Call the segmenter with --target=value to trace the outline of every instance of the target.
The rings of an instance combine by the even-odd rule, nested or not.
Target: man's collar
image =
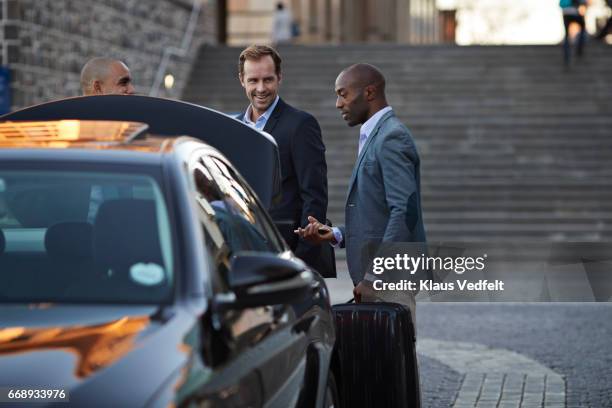
[[[365,135],[367,139],[369,137],[372,131],[375,127],[378,122],[384,114],[392,110],[391,106],[386,106],[378,111],[373,115],[365,122],[362,125],[360,129],[360,135]]]
[[[253,124],[260,120],[267,121],[276,107],[278,103],[280,98],[278,94],[274,101],[262,115],[254,122],[251,119],[252,108],[252,104],[248,106],[242,121],[248,124]]]

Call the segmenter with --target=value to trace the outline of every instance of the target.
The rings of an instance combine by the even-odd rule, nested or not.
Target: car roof
[[[166,136],[186,135],[203,141],[221,152],[241,173],[257,194],[264,205],[269,208],[275,200],[280,197],[280,162],[278,148],[273,138],[269,135],[255,130],[232,117],[205,107],[181,101],[138,95],[97,95],[67,98],[29,107],[1,116],[0,121],[39,121],[72,119],[83,120],[115,120],[146,123],[151,134]]]

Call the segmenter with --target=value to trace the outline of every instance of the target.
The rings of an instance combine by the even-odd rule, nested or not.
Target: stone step
[[[533,214],[527,213],[518,215],[514,212],[489,212],[485,211],[459,212],[440,212],[424,211],[424,218],[427,222],[428,227],[432,225],[442,226],[451,224],[456,225],[472,224],[483,225],[511,224],[517,227],[527,225],[537,224],[541,226],[565,226],[570,225],[593,228],[612,228],[612,216],[608,213],[577,214],[573,213],[566,214],[562,213],[556,215],[550,214]]]
[[[366,56],[360,61],[368,61],[383,70],[387,76],[400,76],[400,74],[411,74],[441,80],[447,80],[446,75],[464,75],[468,76],[473,73],[487,75],[498,71],[506,75],[500,80],[513,80],[521,76],[541,76],[545,74],[549,74],[556,78],[567,80],[578,78],[587,78],[589,72],[605,73],[605,63],[612,62],[612,55],[601,54],[596,63],[585,63],[582,70],[577,70],[566,72],[563,67],[550,63],[550,59],[546,57],[538,58],[525,58],[520,61],[516,61],[511,58],[491,59],[482,59],[477,66],[469,58],[465,59],[448,58],[440,59],[431,58],[421,63],[407,62],[405,58],[389,58],[385,56],[377,55]],[[335,58],[308,60],[297,57],[284,57],[282,65],[283,73],[307,73],[309,77],[336,76],[342,69],[355,62],[354,58],[335,59]],[[224,77],[238,73],[238,53],[223,57],[215,57],[215,61],[197,65],[193,68],[193,73],[197,76],[212,70],[216,76]],[[307,71],[311,67],[316,67],[318,71]],[[596,56],[591,56],[594,61]]]
[[[473,201],[471,205],[459,200],[436,201],[424,200],[422,202],[424,215],[429,219],[449,221],[462,219],[466,217],[470,219],[478,216],[470,214],[478,214],[484,220],[498,219],[503,220],[512,220],[516,213],[516,219],[550,221],[562,218],[576,222],[587,220],[593,221],[601,219],[610,224],[610,216],[601,214],[608,214],[612,208],[610,205],[604,206],[592,201],[583,205],[579,202],[552,204],[543,200],[533,200],[526,203],[505,203],[486,201],[487,202]],[[345,213],[344,200],[341,204],[335,204],[328,206],[328,216],[343,220]]]
[[[528,46],[504,46],[498,47],[492,46],[448,47],[420,45],[414,46],[398,45],[390,48],[387,44],[361,44],[357,45],[343,44],[340,50],[337,46],[281,46],[277,49],[285,61],[291,61],[296,58],[301,58],[306,61],[318,61],[322,63],[337,60],[342,60],[358,56],[369,56],[384,57],[385,61],[399,60],[411,64],[425,64],[430,61],[448,60],[455,61],[470,61],[475,66],[473,57],[478,57],[482,61],[512,60],[515,64],[520,61],[516,57],[523,57],[526,61],[537,60],[548,60],[552,57],[560,57],[560,46],[542,46],[532,49]],[[203,45],[200,52],[203,57],[216,57],[207,59],[212,64],[223,59],[237,59],[243,47],[232,47]],[[589,49],[589,56],[596,58],[609,58],[609,46],[591,43]],[[428,59],[414,58],[418,56]]]
[[[466,234],[496,234],[503,232],[503,234],[538,236],[549,235],[555,233],[569,233],[573,232],[580,233],[604,233],[612,235],[612,225],[608,224],[598,224],[598,222],[574,224],[567,223],[545,224],[517,224],[510,222],[475,222],[463,224],[454,222],[444,223],[437,223],[431,220],[426,220],[426,231],[433,233],[441,233],[456,232]]]
[[[452,217],[444,214],[460,214],[476,212],[486,214],[512,214],[524,212],[528,214],[540,215],[546,211],[552,219],[560,214],[567,216],[588,216],[592,214],[608,213],[612,208],[611,204],[603,204],[599,201],[591,198],[581,201],[577,198],[573,200],[563,200],[559,199],[547,200],[535,197],[531,199],[518,201],[509,199],[501,200],[485,199],[481,200],[475,199],[456,198],[445,200],[433,200],[426,196],[422,201],[423,210],[425,214],[430,214],[441,217]],[[328,205],[328,213],[343,218],[345,209],[345,195],[335,202]]]
[[[548,154],[554,156],[558,154],[566,154],[572,152],[579,154],[587,154],[592,151],[607,152],[612,149],[612,140],[591,140],[583,142],[575,140],[562,140],[557,142],[550,140],[526,140],[518,142],[508,143],[493,140],[489,141],[452,140],[432,140],[422,137],[417,143],[417,147],[421,156],[428,156],[434,153],[447,153],[470,154],[477,156],[482,153],[496,152],[510,154],[536,154],[541,155]],[[325,133],[324,140],[327,152],[332,151],[337,154],[344,152],[348,155],[356,152],[356,138],[344,137],[334,138]]]
[[[585,130],[579,127],[571,128],[563,127],[540,130],[536,127],[525,129],[518,128],[512,133],[506,128],[489,129],[479,128],[459,127],[455,129],[433,128],[427,128],[419,126],[409,126],[410,132],[418,145],[437,146],[444,146],[450,144],[472,144],[476,146],[503,146],[530,147],[540,145],[553,149],[559,146],[589,146],[612,145],[612,138],[609,134],[611,129],[606,126],[591,126]],[[358,128],[337,128],[325,123],[322,127],[323,139],[334,145],[342,147],[357,143]]]
[[[529,126],[540,127],[549,125],[555,128],[561,127],[565,124],[572,127],[581,128],[588,126],[612,126],[612,114],[595,113],[576,115],[562,114],[534,115],[526,113],[519,114],[473,115],[444,114],[433,112],[429,112],[416,115],[410,113],[399,117],[410,128],[417,126],[431,126],[450,127],[455,126],[462,128],[473,126],[480,128],[482,126],[488,127],[492,126],[503,127],[519,126],[524,127]],[[321,123],[323,128],[335,124],[348,130],[347,125],[341,119],[336,109],[310,109],[304,106],[299,106],[311,114]],[[204,104],[204,106],[212,107],[228,114],[241,112],[246,106],[246,102],[233,109],[223,109]],[[353,132],[358,132],[358,128],[354,128]]]
[[[543,134],[548,136],[552,132],[561,132],[562,137],[565,130],[573,132],[582,129],[586,130],[585,125],[596,131],[602,131],[609,128],[612,124],[612,120],[605,115],[592,114],[588,115],[549,115],[545,117],[541,117],[539,121],[537,115],[524,115],[506,114],[504,118],[513,118],[512,123],[507,120],[497,122],[447,123],[434,121],[413,123],[407,122],[414,117],[409,112],[405,112],[394,109],[395,114],[401,121],[405,121],[411,131],[437,131],[442,132],[457,131],[461,133],[468,131],[478,135],[486,134],[492,131],[504,132],[508,133],[513,131],[520,136],[522,132]],[[324,130],[340,131],[354,128],[349,127],[344,121],[332,120],[321,125]],[[338,114],[337,108],[332,111]]]
[[[387,93],[399,92],[400,86],[408,86],[412,89],[423,90],[445,90],[487,89],[507,92],[528,91],[533,87],[538,90],[561,94],[563,90],[554,84],[567,83],[568,85],[577,80],[587,80],[588,76],[581,78],[543,71],[535,73],[523,72],[510,75],[503,69],[488,68],[485,73],[472,70],[459,71],[442,67],[420,68],[429,71],[425,76],[417,71],[384,69],[388,85]],[[326,91],[333,86],[341,66],[331,68],[324,72],[318,65],[310,65],[297,69],[287,68],[283,70],[283,82],[280,89],[287,90],[299,90]],[[211,73],[213,67],[207,66],[199,70],[194,70],[190,90],[206,86],[212,89],[220,89],[224,86],[230,85],[234,90],[241,89],[237,72],[232,70],[227,71],[227,63],[223,73]],[[569,94],[578,94],[580,89],[587,89],[596,90],[610,88],[610,84],[603,82],[585,82],[579,89],[566,89]],[[606,70],[603,65],[599,72],[589,71],[588,75],[605,75]],[[308,77],[309,81],[299,81],[304,77]]]
[[[510,167],[493,169],[488,170],[478,166],[472,166],[473,173],[462,173],[470,170],[460,169],[455,171],[453,167],[429,166],[422,166],[422,187],[439,187],[458,184],[465,180],[464,186],[480,186],[484,187],[495,186],[531,186],[555,188],[564,187],[571,187],[600,188],[610,185],[610,172],[593,170],[589,171],[583,169],[572,171],[560,165],[559,172],[540,172],[536,168],[533,172],[529,168],[518,171]],[[352,166],[340,167],[335,167],[328,165],[328,186],[345,185],[352,175]],[[507,171],[507,174],[496,174],[500,171]],[[479,175],[477,171],[482,171],[484,175]],[[431,173],[439,169],[439,173]]]
[[[592,198],[581,201],[577,198],[568,200],[555,199],[549,200],[536,197],[519,201],[513,200],[478,199],[454,198],[446,200],[436,200],[429,197],[423,197],[422,204],[424,213],[445,217],[449,214],[460,214],[476,212],[486,214],[518,214],[522,213],[538,215],[548,213],[551,218],[564,214],[566,216],[588,216],[592,214],[608,213],[612,208],[612,204],[603,204],[598,200]],[[344,216],[346,194],[342,198],[328,205],[328,213]]]
[[[547,223],[564,224],[576,224],[597,222],[601,222],[612,226],[612,214],[600,211],[586,212],[577,213],[579,212],[564,211],[552,212],[553,211],[541,212],[507,211],[441,211],[435,212],[429,211],[425,211],[426,218],[430,219],[430,221],[439,224],[443,224],[451,222],[460,224],[476,222],[510,222],[514,224],[536,223],[549,224]]]
[[[612,169],[610,168],[597,171],[578,171],[566,170],[562,172],[548,169],[540,169],[536,168],[528,171],[514,169],[500,169],[495,171],[495,173],[483,173],[481,169],[461,169],[449,168],[441,170],[436,166],[433,165],[429,166],[422,166],[423,177],[426,181],[440,179],[469,179],[477,181],[494,179],[500,177],[507,178],[544,177],[548,178],[555,177],[571,178],[587,184],[592,177],[602,178],[603,177],[608,179],[612,178]],[[341,174],[335,173],[337,177]]]
[[[479,154],[472,154],[458,149],[454,151],[444,151],[419,148],[421,162],[436,164],[444,164],[448,166],[460,164],[464,167],[479,165],[495,167],[513,167],[518,166],[527,169],[535,165],[553,165],[557,163],[572,164],[578,166],[584,164],[588,169],[597,162],[601,165],[609,166],[605,159],[609,149],[602,149],[601,151],[576,149],[572,154],[568,150],[549,152],[515,152],[495,151],[487,152],[487,155]],[[357,150],[338,150],[333,150],[341,164],[352,168],[357,156]]]
[[[565,198],[578,199],[582,198],[587,199],[609,200],[612,199],[612,190],[610,184],[605,185],[583,186],[578,184],[571,187],[574,188],[562,188],[558,185],[527,185],[521,186],[520,183],[505,185],[490,184],[486,186],[474,183],[470,185],[463,185],[456,183],[428,183],[421,185],[423,199],[453,199],[471,197],[476,204],[477,200],[496,199],[522,200],[537,199],[561,199]],[[341,186],[346,193],[347,184]]]
[[[478,116],[495,115],[501,110],[511,109],[517,114],[565,115],[580,114],[598,114],[612,109],[612,103],[608,104],[598,103],[584,103],[576,106],[572,106],[568,104],[552,105],[546,101],[541,101],[530,104],[520,104],[512,102],[501,104],[480,104],[476,107],[466,103],[462,104],[444,105],[442,104],[418,102],[414,104],[401,103],[395,103],[391,101],[392,106],[399,111],[405,112],[409,112],[411,117],[418,116],[429,116],[432,110],[438,109],[438,114],[442,116],[450,116],[463,115]],[[318,112],[319,108],[312,109],[303,108],[312,114],[320,121],[322,115]],[[340,114],[331,104],[332,100],[329,98],[330,104],[329,109],[334,109],[333,119],[340,120]],[[215,104],[209,104],[208,106],[224,112],[234,113],[233,110],[224,109]],[[237,98],[236,106],[244,105],[245,98]],[[320,105],[325,108],[325,103]],[[324,116],[329,117],[328,113]]]
[[[391,69],[400,66],[412,67],[445,66],[449,69],[455,69],[459,67],[471,68],[475,71],[488,66],[500,66],[508,68],[531,68],[539,70],[554,70],[570,75],[581,75],[585,68],[599,69],[597,62],[611,60],[608,46],[599,47],[595,46],[588,49],[588,57],[580,61],[583,70],[571,70],[567,72],[558,63],[551,63],[551,59],[561,63],[561,47],[551,47],[536,54],[521,52],[515,52],[511,49],[506,49],[483,53],[473,49],[462,49],[456,53],[445,50],[438,52],[429,52],[419,49],[393,51],[379,50],[366,47],[356,53],[350,50],[343,44],[341,50],[309,48],[302,50],[291,48],[278,48],[283,60],[283,67],[298,66],[311,66],[316,65],[322,68],[338,65],[344,66],[355,62],[356,57],[362,61],[376,61],[380,65]],[[217,53],[218,48],[201,49],[202,59],[198,60],[197,68],[209,66],[216,68],[223,67],[227,68],[230,62],[232,69],[238,69],[238,57],[243,48],[234,48]]]
[[[513,55],[505,52],[490,56],[471,55],[467,52],[461,55],[430,55],[422,59],[412,58],[406,58],[406,54],[380,53],[370,51],[361,53],[348,53],[343,50],[341,54],[331,55],[320,54],[311,48],[310,54],[288,53],[282,56],[282,69],[301,69],[314,66],[318,67],[322,71],[312,72],[312,76],[336,67],[344,68],[349,64],[355,63],[356,58],[373,63],[382,69],[394,71],[400,71],[404,69],[413,69],[423,75],[428,75],[427,68],[445,69],[449,71],[474,72],[487,72],[487,69],[498,69],[503,70],[508,74],[530,72],[530,73],[551,72],[567,77],[584,76],[586,70],[603,70],[598,62],[611,62],[612,57],[607,50],[609,46],[601,49],[591,48],[589,57],[582,62],[581,69],[566,71],[560,65],[551,63],[551,56],[542,54],[535,57],[524,55]],[[209,61],[202,63],[197,63],[195,70],[212,68],[218,73],[222,75],[238,69],[238,60],[241,49],[231,53],[213,55],[209,53]],[[558,48],[553,53],[557,59],[560,55]],[[474,64],[474,58],[478,58],[478,64]],[[223,67],[225,71],[218,71]]]
[[[584,111],[588,108],[608,109],[611,104],[604,98],[612,93],[612,88],[604,90],[599,89],[600,95],[597,99],[576,104],[575,101],[582,95],[569,93],[543,93],[535,97],[529,93],[537,91],[517,91],[505,93],[499,90],[473,89],[466,89],[464,93],[458,90],[454,92],[448,89],[440,90],[439,92],[425,89],[411,89],[411,94],[388,93],[388,102],[397,112],[413,114],[423,109],[434,108],[445,114],[449,114],[451,110],[463,107],[474,110],[474,115],[485,108],[492,109],[517,108],[532,107],[542,112],[553,111],[570,107]],[[333,88],[327,88],[314,94],[310,94],[311,90],[299,90],[282,88],[280,92],[282,97],[287,101],[305,110],[312,110],[331,109],[335,111],[336,98],[333,92]],[[210,95],[205,99],[185,97],[187,101],[224,111],[242,110],[248,103],[246,96],[241,89],[231,93],[227,93],[229,87],[222,87],[218,90],[213,90],[206,86],[200,93],[208,92]],[[567,114],[572,115],[580,114],[582,112],[568,110]],[[593,96],[597,95],[595,91],[583,90]],[[497,94],[497,98],[492,98],[490,94]],[[418,97],[424,93],[428,96]],[[559,115],[566,112],[558,112]]]

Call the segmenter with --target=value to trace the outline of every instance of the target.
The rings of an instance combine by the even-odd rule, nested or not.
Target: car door
[[[294,303],[276,305],[272,304],[222,312],[217,316],[227,353],[222,370],[216,373],[221,378],[250,379],[249,388],[259,385],[261,392],[261,406],[296,406],[305,380],[306,364],[307,333],[302,326],[307,312],[312,305],[310,299],[296,299]],[[189,167],[195,188],[197,205],[202,210],[201,218],[208,220],[203,226],[205,238],[220,278],[213,285],[216,292],[222,294],[228,290],[224,277],[229,267],[229,258],[244,251],[266,253],[281,257],[291,256],[281,238],[250,188],[223,158],[208,153],[192,161]],[[235,386],[242,386],[237,382]]]

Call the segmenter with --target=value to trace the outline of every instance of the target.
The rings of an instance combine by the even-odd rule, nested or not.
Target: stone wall
[[[67,96],[80,95],[79,75],[82,65],[90,58],[96,56],[109,56],[123,60],[131,70],[137,93],[149,94],[162,58],[164,49],[168,47],[180,47],[190,18],[193,4],[190,0],[0,0],[2,20],[2,64],[11,68],[12,82],[12,108],[14,109]],[[176,98],[180,97],[199,46],[203,43],[216,43],[216,0],[202,0],[202,7],[190,49],[185,57],[173,57],[167,71],[175,77],[174,87],[167,91],[162,85],[159,95]]]

